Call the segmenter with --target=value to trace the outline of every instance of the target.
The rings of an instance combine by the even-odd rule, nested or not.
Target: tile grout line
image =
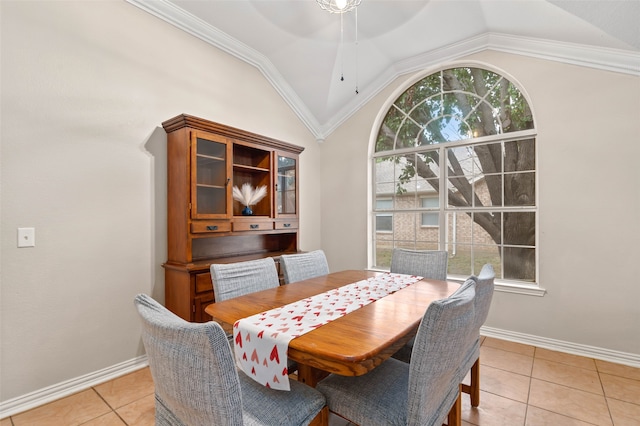
[[[533,368],[536,357],[535,357],[537,349],[538,348],[534,346],[533,355],[532,354],[533,360],[531,366],[531,372],[529,376],[529,384],[527,392],[526,404],[525,411],[524,422],[524,426],[526,426],[527,420],[529,413],[530,403],[529,405],[531,394],[531,389],[533,377],[532,376],[533,372]]]
[[[91,388],[99,397],[110,409],[123,423],[123,424],[128,425],[128,424],[106,400],[95,387],[91,387]],[[86,423],[96,419],[92,419],[85,422]],[[101,416],[96,417],[97,418]]]
[[[605,403],[608,411],[609,417],[611,421],[611,424],[615,426],[615,424],[609,403],[604,386],[603,382],[602,381],[601,373],[598,367],[597,363],[594,362],[596,366],[596,370],[600,384],[602,390]]]

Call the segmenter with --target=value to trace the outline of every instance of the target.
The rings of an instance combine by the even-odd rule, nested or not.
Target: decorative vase
[[[242,211],[242,215],[253,215],[253,212],[249,206],[245,206],[245,207]]]

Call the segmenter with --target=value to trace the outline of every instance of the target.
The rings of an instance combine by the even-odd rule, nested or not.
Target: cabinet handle
[[[253,229],[258,229],[259,227],[259,225],[257,224],[250,224],[250,228]]]
[[[286,228],[290,227],[292,225],[289,223],[285,223],[282,225]]]
[[[230,178],[227,178],[226,183],[225,181],[225,186],[229,186],[228,185],[230,182]]]
[[[213,231],[218,230],[218,226],[216,225],[212,225],[214,226],[207,226],[207,230]]]

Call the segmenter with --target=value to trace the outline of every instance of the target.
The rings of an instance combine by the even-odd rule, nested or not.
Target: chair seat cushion
[[[390,358],[382,364],[365,375],[354,377],[348,377],[332,374],[317,384],[317,389],[325,395],[329,409],[335,413],[361,425],[372,426],[390,426],[407,424],[407,411],[409,364]]]
[[[290,381],[291,391],[280,391],[267,388],[248,377],[242,371],[238,371],[242,393],[243,422],[245,426],[258,426],[271,425],[275,426],[298,425],[307,425],[325,405],[325,398],[319,391],[294,380]]]

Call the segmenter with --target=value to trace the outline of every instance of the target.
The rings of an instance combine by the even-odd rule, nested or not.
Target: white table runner
[[[370,278],[340,287],[321,294],[239,320],[234,325],[234,349],[236,361],[241,369],[250,377],[267,387],[282,390],[290,390],[287,365],[287,351],[290,340],[297,337],[416,282],[420,281],[423,277],[394,273],[383,273]]]

